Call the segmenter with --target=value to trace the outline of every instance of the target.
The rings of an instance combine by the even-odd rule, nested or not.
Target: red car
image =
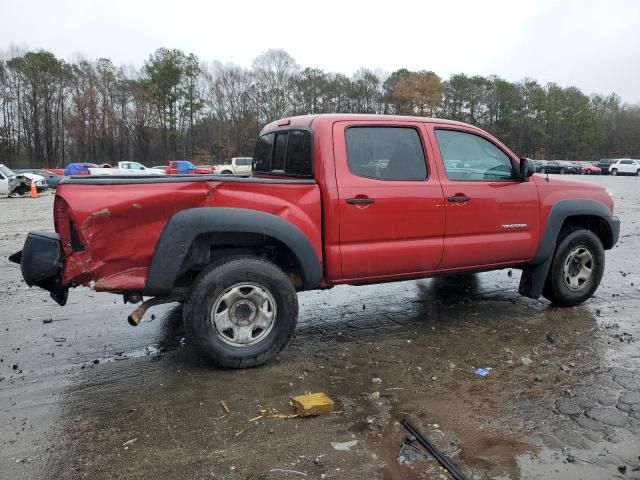
[[[255,146],[253,178],[200,176],[128,178],[93,177],[64,179],[57,189],[54,207],[55,233],[30,232],[22,251],[10,257],[20,264],[25,282],[48,290],[57,302],[64,306],[70,288],[86,284],[98,291],[124,295],[125,301],[139,303],[144,296],[151,297],[131,314],[128,321],[136,326],[151,304],[182,301],[187,337],[218,366],[237,368],[264,364],[289,342],[298,319],[297,291],[327,288],[341,284],[357,285],[506,268],[521,268],[520,293],[531,298],[545,297],[561,307],[583,303],[596,291],[604,271],[604,251],[617,244],[620,222],[613,214],[613,200],[603,187],[585,182],[535,175],[532,160],[518,158],[499,140],[471,125],[445,120],[414,117],[334,114],[294,117],[266,125]]]
[[[602,170],[598,167],[594,165],[585,165],[581,167],[581,174],[586,175],[600,175]]]

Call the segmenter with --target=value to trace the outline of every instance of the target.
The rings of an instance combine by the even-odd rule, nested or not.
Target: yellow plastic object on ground
[[[300,416],[311,416],[334,412],[335,402],[324,393],[309,393],[311,394],[302,395],[291,398],[295,413]]]

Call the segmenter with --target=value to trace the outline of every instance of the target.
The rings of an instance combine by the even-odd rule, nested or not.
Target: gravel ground
[[[640,478],[640,389],[639,352],[640,282],[640,179],[631,177],[592,177],[615,192],[616,212],[623,219],[620,243],[608,253],[605,277],[595,296],[580,307],[562,309],[518,296],[519,272],[504,270],[467,276],[334,289],[300,294],[300,321],[295,339],[277,360],[263,367],[235,372],[213,369],[185,342],[179,305],[157,306],[136,329],[125,323],[132,306],[123,305],[120,297],[77,288],[65,308],[58,307],[45,293],[22,284],[18,267],[5,258],[20,249],[28,230],[52,230],[52,193],[32,198],[0,199],[0,478],[5,479],[204,479],[359,478],[412,479],[448,478],[431,458],[400,450],[406,435],[398,421],[408,417],[473,479]],[[256,418],[262,408],[290,414],[289,397],[309,391],[323,391],[337,401],[337,412],[313,418]],[[330,442],[358,441],[349,451],[335,450]],[[486,378],[473,375],[477,367],[492,367]],[[231,408],[228,415],[218,403],[221,399]]]

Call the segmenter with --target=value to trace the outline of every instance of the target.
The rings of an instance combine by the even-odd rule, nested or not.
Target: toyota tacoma
[[[127,302],[137,303],[150,296],[129,317],[130,324],[138,324],[149,306],[169,302],[184,302],[183,315],[188,338],[218,366],[236,368],[255,366],[268,361],[289,342],[298,318],[297,292],[345,284],[358,285],[507,268],[522,269],[519,293],[532,298],[544,297],[561,307],[583,303],[595,292],[603,276],[605,253],[619,240],[619,220],[613,213],[613,200],[603,187],[590,183],[534,174],[533,161],[517,157],[497,139],[478,128],[460,122],[416,117],[335,114],[292,117],[265,126],[256,143],[251,179],[223,175],[71,177],[59,182],[54,205],[55,232],[29,232],[22,250],[10,258],[20,264],[25,283],[48,290],[57,302],[64,306],[70,288],[86,284],[97,291],[121,294]]]

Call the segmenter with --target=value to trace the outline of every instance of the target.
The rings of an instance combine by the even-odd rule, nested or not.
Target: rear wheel
[[[221,174],[225,174],[228,175],[233,174],[233,172],[229,170],[225,170],[221,172]]]
[[[598,287],[603,275],[605,258],[601,241],[592,231],[579,228],[563,231],[558,242],[542,294],[553,303],[562,306],[573,306],[579,304],[590,298]]]
[[[563,168],[560,169],[560,174],[565,174],[565,169]]]
[[[618,174],[617,169],[611,169],[610,172],[611,175],[616,176]]]
[[[640,169],[638,169],[636,173],[636,176],[640,176]]]
[[[226,368],[242,368],[260,365],[271,359],[286,346],[294,332],[298,315],[298,303],[295,288],[286,274],[274,264],[261,258],[245,256],[229,258],[215,263],[202,272],[196,280],[191,293],[185,304],[184,311],[185,328],[189,339],[202,353],[218,366]]]

